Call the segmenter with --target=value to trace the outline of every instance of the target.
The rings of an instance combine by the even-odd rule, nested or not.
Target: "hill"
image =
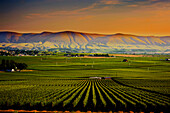
[[[161,36],[163,37],[157,36],[139,36],[128,34],[123,34],[119,33],[111,35],[98,34],[90,33],[75,32],[71,31],[56,32],[52,32],[32,33],[22,33],[10,32],[6,31],[8,32],[0,32],[0,48],[8,48],[29,49],[36,49],[40,50],[51,49],[67,49],[74,50],[72,49],[79,50],[91,51],[108,52],[139,52],[169,52],[170,42],[170,36]]]

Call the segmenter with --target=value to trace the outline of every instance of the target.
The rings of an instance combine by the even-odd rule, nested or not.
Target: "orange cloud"
[[[153,0],[143,1],[128,2],[124,2],[120,0],[98,0],[98,2],[92,4],[86,7],[81,8],[74,10],[59,10],[51,12],[45,13],[44,12],[38,13],[31,13],[26,15],[25,17],[26,19],[22,21],[24,22],[19,21],[16,25],[18,29],[28,31],[26,30],[39,31],[47,30],[51,31],[72,30],[92,32],[105,33],[112,33],[116,32],[144,34],[144,35],[153,34],[161,34],[159,35],[169,34],[170,20],[170,4],[166,2],[156,2],[152,3]],[[115,4],[119,4],[121,1],[121,5],[120,7],[115,7],[114,8]]]
[[[29,15],[25,16],[25,18],[30,19],[34,18],[31,16],[27,16]]]
[[[67,11],[69,10],[66,11],[62,10],[64,11],[60,11],[50,12],[46,14],[38,14],[34,13],[26,15],[25,17],[31,19],[29,18],[41,17],[45,18],[49,17],[58,16],[71,16],[76,15],[85,14],[85,12],[96,7],[97,5],[97,3],[95,3],[87,7],[75,10]]]
[[[138,5],[128,5],[128,7],[138,7]]]
[[[28,19],[34,19],[32,18],[42,15],[37,13],[31,13],[33,14],[29,14],[24,17]]]
[[[155,10],[156,9],[160,10],[161,9],[165,9],[165,8],[169,10],[170,8],[170,3],[164,2],[158,2],[150,5],[146,5],[142,6],[143,8],[154,9]]]
[[[42,14],[34,13],[32,14],[28,14],[32,16],[38,16]]]
[[[122,3],[118,0],[102,0],[99,2],[107,5],[109,5],[119,4]]]
[[[38,14],[34,13],[26,15],[25,17],[28,18],[34,18],[36,17],[47,18],[55,16],[70,16],[84,14],[88,13],[89,10],[97,11],[102,10],[100,11],[107,10],[110,8],[107,6],[102,7],[104,6],[101,7],[103,8],[96,8],[99,6],[103,4],[108,5],[120,4],[121,2],[118,0],[113,0],[115,1],[111,0],[101,0],[97,2],[92,4],[89,6],[82,8],[74,10],[67,10],[59,11],[51,12],[44,14]]]
[[[155,2],[160,0],[150,0],[148,1]]]

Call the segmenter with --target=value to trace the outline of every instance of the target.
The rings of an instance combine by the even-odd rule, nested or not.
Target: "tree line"
[[[23,63],[18,63],[12,60],[8,60],[2,59],[2,61],[0,65],[0,69],[5,70],[3,71],[14,69],[15,71],[18,70],[22,70],[27,68],[28,67],[27,64]]]

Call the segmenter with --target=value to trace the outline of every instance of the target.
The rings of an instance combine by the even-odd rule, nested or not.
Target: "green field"
[[[29,110],[34,109],[41,110],[78,111],[76,110],[85,111],[135,111],[162,111],[166,112],[170,106],[170,62],[165,60],[168,56],[142,57],[127,57],[128,62],[122,62],[125,57],[107,58],[89,58],[54,56],[50,56],[32,57],[28,56],[22,57],[2,57],[1,55],[0,60],[4,59],[13,60],[21,63],[25,63],[29,66],[26,71],[16,72],[0,72],[0,109],[22,109]],[[112,79],[106,80],[105,79],[99,80],[91,79],[88,77],[112,77]]]

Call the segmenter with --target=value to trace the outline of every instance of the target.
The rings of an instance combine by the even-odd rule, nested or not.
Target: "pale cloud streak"
[[[49,18],[57,16],[71,16],[82,15],[87,14],[91,11],[102,11],[111,9],[109,8],[110,7],[106,5],[113,5],[119,4],[121,3],[120,0],[100,0],[86,7],[74,10],[62,10],[50,12],[45,14],[44,13],[34,14],[36,13],[27,14],[25,17],[25,18],[30,19],[39,18],[37,17],[42,18]],[[102,6],[100,5],[104,5],[106,6],[103,6],[99,8],[99,6]],[[88,16],[90,16],[89,14]]]
[[[119,1],[121,0],[113,0],[115,1],[111,0],[99,0],[99,1],[92,4],[86,7],[74,10],[63,10],[55,11],[44,14],[43,13],[37,14],[31,13],[33,14],[28,14],[24,17],[28,19],[38,18],[36,17],[45,18],[50,18],[56,16],[71,16],[82,15],[87,14],[91,11],[102,11],[111,9],[109,8],[110,7],[106,5],[109,5],[114,5],[122,3]],[[98,7],[102,5],[104,5],[106,6],[103,6],[99,8]],[[90,16],[89,14],[88,16]]]
[[[114,12],[113,8],[115,8],[114,5],[118,5],[121,4],[121,7],[117,7],[117,9],[121,8],[122,9],[126,7],[127,8],[134,8],[130,11],[134,12],[150,10],[154,10],[156,9],[161,10],[166,8],[166,9],[170,7],[170,2],[169,2],[166,0],[145,0],[141,1],[131,0],[100,0],[88,6],[83,8],[72,10],[61,10],[45,13],[33,13],[25,15],[25,18],[29,19],[40,18],[48,18],[60,16],[79,16],[79,18],[86,16],[89,17],[91,16],[91,12],[98,12],[102,14],[105,11],[109,11],[109,10]]]
[[[90,6],[78,9],[74,10],[69,10],[71,11],[67,10],[57,11],[51,12],[44,14],[34,14],[34,13],[26,15],[25,17],[29,19],[36,18],[36,17],[47,18],[55,16],[70,16],[79,15],[86,14],[86,11],[90,10],[96,7],[97,5],[97,3],[95,3],[91,5]]]

